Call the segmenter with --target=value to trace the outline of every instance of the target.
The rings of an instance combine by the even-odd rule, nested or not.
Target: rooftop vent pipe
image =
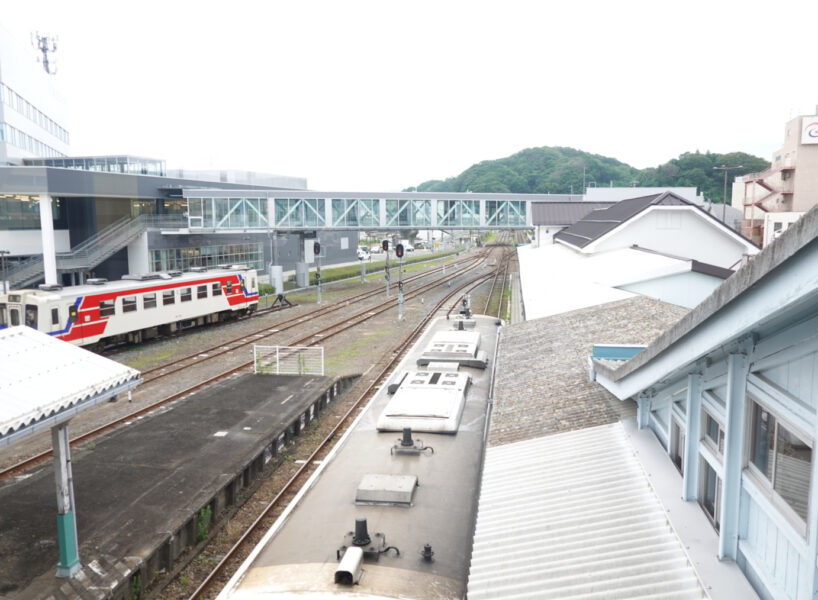
[[[367,530],[367,521],[365,517],[357,517],[355,521],[355,533],[352,541],[355,546],[364,546],[370,544],[371,540]]]

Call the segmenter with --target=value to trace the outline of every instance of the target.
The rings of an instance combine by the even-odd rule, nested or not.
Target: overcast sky
[[[818,0],[730,1],[476,1],[221,1],[140,0],[136,2],[0,0],[0,24],[27,43],[33,29],[59,35],[57,85],[68,102],[72,154],[132,154],[166,159],[168,167],[241,169],[303,177],[316,190],[389,191],[456,175],[475,162],[507,156],[528,147],[562,145],[613,157],[638,168],[656,166],[686,151],[749,152],[766,158],[783,143],[784,122],[798,114],[814,114],[818,100],[818,47],[815,36]]]

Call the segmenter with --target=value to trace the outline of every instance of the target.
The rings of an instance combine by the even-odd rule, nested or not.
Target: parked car
[[[370,260],[371,256],[369,250],[361,246],[360,245],[357,249],[357,255],[358,259],[363,261],[366,260]]]

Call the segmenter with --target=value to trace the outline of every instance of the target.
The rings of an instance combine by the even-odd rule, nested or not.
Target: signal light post
[[[390,281],[389,258],[389,240],[382,240],[382,248],[385,253],[385,269],[386,291],[386,297],[388,298],[390,295]]]
[[[320,268],[320,242],[314,241],[313,249],[316,261],[316,272],[317,294],[317,303],[321,305],[322,297],[321,279]]]
[[[400,321],[403,317],[403,293],[402,270],[402,261],[404,254],[404,248],[402,244],[398,243],[395,248],[396,255],[399,260],[399,278],[398,287],[399,291],[398,298],[398,315]]]

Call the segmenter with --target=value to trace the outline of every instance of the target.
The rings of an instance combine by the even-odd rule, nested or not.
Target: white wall
[[[689,308],[695,307],[705,298],[709,296],[724,281],[719,278],[695,272],[687,272],[618,287],[620,289],[636,293],[670,303]]]
[[[629,247],[633,245],[682,258],[692,259],[726,268],[734,267],[738,263],[745,252],[754,254],[759,251],[748,243],[742,243],[734,234],[730,234],[706,215],[694,214],[695,209],[688,207],[660,207],[650,208],[625,223],[615,232],[586,247],[583,252],[597,252]]]
[[[0,230],[0,249],[6,250],[10,251],[11,256],[41,255],[43,251],[41,233],[39,230]],[[68,230],[55,230],[54,233],[56,252],[65,252],[70,251],[70,243]]]
[[[550,226],[537,226],[535,229],[535,247],[538,247],[546,245],[553,244],[553,238],[556,233],[566,228],[566,226],[548,225]]]

